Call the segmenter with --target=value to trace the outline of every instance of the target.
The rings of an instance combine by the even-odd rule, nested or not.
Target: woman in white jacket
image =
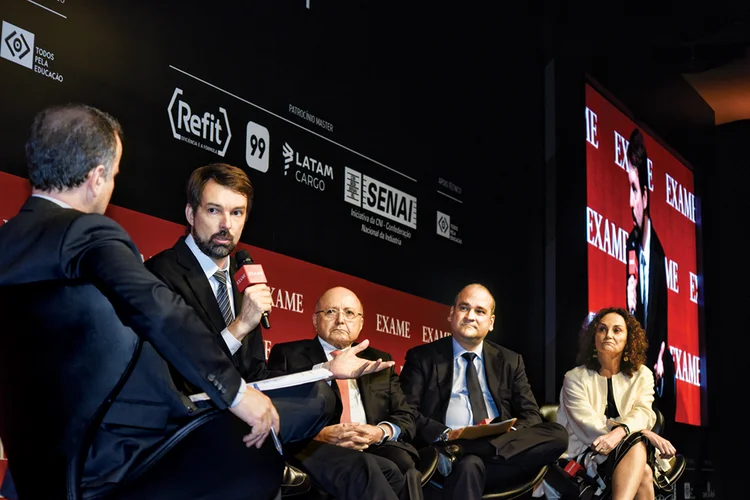
[[[651,431],[656,419],[652,406],[654,399],[654,381],[652,371],[645,365],[647,344],[645,333],[636,319],[623,308],[606,308],[599,311],[580,333],[577,361],[578,366],[566,373],[561,391],[557,422],[566,427],[569,435],[569,445],[564,457],[575,460],[590,451],[584,465],[591,475],[598,475],[603,481],[613,500],[653,500],[655,495],[653,481],[653,465],[650,461],[649,446],[655,448],[662,459],[673,457],[676,451],[669,441]]]

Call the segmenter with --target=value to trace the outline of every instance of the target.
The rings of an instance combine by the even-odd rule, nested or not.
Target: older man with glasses
[[[296,456],[301,466],[325,492],[339,499],[422,499],[420,475],[415,466],[418,456],[416,449],[410,443],[415,431],[414,416],[400,387],[398,376],[392,368],[350,380],[337,380],[331,385],[337,397],[337,411],[329,425],[323,428],[311,443]],[[269,355],[268,365],[271,370],[292,373],[311,369],[323,364],[355,345],[364,324],[363,307],[357,296],[349,289],[336,287],[326,291],[318,300],[312,317],[317,336],[312,339],[276,344]],[[377,361],[391,361],[391,355],[368,346],[358,355],[362,358]]]

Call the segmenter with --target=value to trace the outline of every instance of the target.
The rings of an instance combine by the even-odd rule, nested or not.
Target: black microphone
[[[250,284],[267,283],[266,277],[261,265],[255,264],[249,253],[245,250],[240,250],[234,255],[239,268],[234,277],[238,290],[241,294]],[[271,329],[268,311],[264,311],[260,321],[262,326],[266,329]]]

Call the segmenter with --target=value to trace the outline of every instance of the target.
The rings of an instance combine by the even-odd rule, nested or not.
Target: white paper
[[[324,368],[320,368],[311,370],[270,378],[249,383],[247,383],[247,387],[251,387],[263,392],[287,387],[291,387],[321,380],[325,380],[333,377],[333,373]],[[194,402],[199,401],[210,400],[209,396],[205,393],[190,395],[190,400]]]

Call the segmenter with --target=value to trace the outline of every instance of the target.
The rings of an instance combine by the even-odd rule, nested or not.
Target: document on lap
[[[265,379],[246,384],[246,386],[257,389],[263,392],[315,382],[321,380],[326,380],[333,377],[333,373],[324,368],[318,368],[316,369]],[[190,395],[190,400],[194,402],[209,400],[209,396],[205,393]]]
[[[474,439],[499,435],[509,431],[516,422],[517,418],[512,418],[501,422],[482,424],[464,427],[455,439]]]

